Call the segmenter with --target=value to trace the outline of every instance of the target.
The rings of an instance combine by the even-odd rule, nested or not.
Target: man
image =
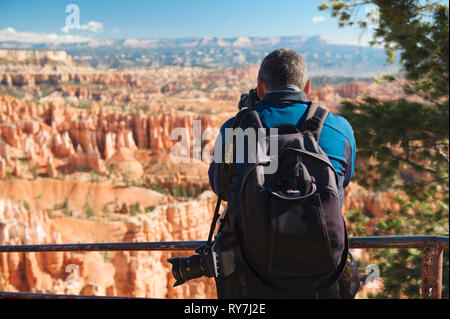
[[[308,79],[305,62],[296,51],[288,49],[278,49],[268,55],[261,64],[257,80],[257,94],[261,101],[255,108],[263,127],[268,128],[294,126],[301,131],[310,101],[307,97],[312,83]],[[330,209],[326,214],[326,228],[334,227],[327,240],[329,246],[320,246],[323,241],[322,237],[313,237],[320,233],[311,228],[314,244],[310,247],[333,247],[333,261],[338,275],[342,273],[342,269],[349,270],[342,258],[346,256],[344,233],[341,227],[345,227],[340,213],[344,195],[344,189],[353,177],[356,147],[353,131],[350,124],[341,116],[329,112],[323,123],[318,140],[319,145],[325,153],[337,173],[338,181],[337,189],[333,187],[334,200],[324,194],[324,205]],[[267,218],[263,216],[254,218],[245,227],[263,227],[245,235],[251,240],[243,245],[252,246],[253,263],[257,257],[259,270],[268,269],[275,263],[286,265],[286,257],[294,263],[287,263],[297,269],[296,260],[307,260],[320,267],[313,270],[305,270],[305,274],[312,273],[319,275],[319,268],[327,265],[327,248],[318,248],[324,258],[305,249],[303,254],[288,256],[289,252],[283,249],[288,246],[281,245],[283,252],[274,259],[265,259],[268,254],[273,252],[274,236],[280,236],[294,245],[303,243],[289,241],[305,231],[303,227],[293,228],[284,221],[295,222],[299,219],[314,228],[316,224],[308,224],[308,219],[300,216],[308,216],[302,206],[290,211],[291,204],[276,202],[255,192],[258,201],[252,204],[263,214],[269,214],[273,220],[269,221],[273,230],[269,230],[263,225]],[[246,170],[246,163],[234,163],[232,170],[226,181],[220,180],[220,164],[213,161],[210,166],[209,173],[210,185],[217,195],[228,203],[226,214],[221,225],[223,231],[235,232],[235,217],[241,218],[243,213],[247,221],[252,199],[246,198],[241,209],[240,197],[241,187]],[[339,298],[344,296],[349,287],[349,283],[341,284],[335,281],[326,288],[318,289],[322,280],[312,274],[308,283],[307,276],[299,276],[287,286],[296,286],[296,292],[288,293],[288,297],[308,296],[317,298]],[[277,297],[286,296],[285,294],[279,295],[277,290],[266,291],[268,286],[261,285],[264,280],[257,276],[253,277],[254,271],[249,271],[241,284],[249,280],[247,284],[253,287],[251,296]],[[223,124],[216,145],[216,150],[220,150],[225,143],[225,128],[231,128],[234,117]],[[284,205],[282,210],[288,214],[284,216],[279,215],[276,205]],[[259,250],[257,242],[268,246]],[[290,271],[294,268],[279,266],[286,271]],[[250,216],[258,216],[258,212],[252,210]],[[278,234],[285,231],[286,237]],[[316,280],[316,286],[310,284]],[[221,281],[224,286],[227,281]],[[316,264],[319,259],[321,264]],[[329,203],[335,203],[331,207]]]
[[[261,65],[257,80],[257,94],[261,101],[259,105],[255,108],[264,127],[269,128],[287,124],[296,126],[299,130],[302,124],[308,101],[307,95],[311,87],[311,82],[308,78],[305,61],[296,51],[289,49],[278,49],[266,56]],[[348,122],[341,116],[329,113],[324,123],[319,140],[319,146],[324,150],[338,175],[338,194],[341,207],[344,195],[344,189],[349,183],[353,176],[356,150],[356,144],[352,128]],[[228,202],[228,213],[235,215],[239,209],[239,196],[241,182],[243,177],[241,173],[245,164],[236,164],[234,170],[235,174],[231,180],[227,194],[221,194],[222,198]],[[213,161],[209,169],[209,178],[211,187],[215,193],[219,195],[218,164]],[[231,127],[234,118],[230,118],[222,127],[218,138],[222,138],[222,146],[225,142],[225,129]]]

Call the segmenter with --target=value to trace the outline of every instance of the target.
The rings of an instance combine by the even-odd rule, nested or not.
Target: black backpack
[[[216,249],[220,259],[226,259],[227,270],[226,274],[215,278],[219,298],[309,298],[334,297],[338,296],[339,287],[338,282],[345,268],[348,255],[348,241],[346,228],[339,204],[337,174],[324,151],[319,147],[318,140],[328,111],[310,102],[300,131],[292,125],[277,126],[278,136],[270,135],[268,129],[264,150],[256,155],[256,163],[245,163],[240,194],[240,202],[239,213],[234,215],[229,210],[221,222],[216,240],[218,244]],[[245,108],[238,113],[231,128],[254,128],[257,133],[264,129],[256,111]],[[225,159],[236,152],[233,141],[228,140],[224,147],[225,160],[219,169],[222,193],[227,192],[227,185],[233,173],[233,163]],[[269,139],[278,138],[278,157],[270,159]],[[265,174],[266,169],[272,160],[278,160],[278,168],[275,173]],[[208,242],[210,242],[218,217],[219,199]]]

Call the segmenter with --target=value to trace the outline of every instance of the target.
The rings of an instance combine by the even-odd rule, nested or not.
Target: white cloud
[[[325,21],[325,17],[321,16],[315,16],[312,18],[312,22],[314,23],[318,23],[323,22]]]
[[[0,41],[10,41],[32,43],[51,43],[55,44],[64,43],[70,43],[85,42],[90,40],[90,38],[76,35],[61,35],[54,33],[46,33],[24,32],[18,31],[11,27],[4,29],[0,29]]]
[[[61,28],[62,32],[67,33],[68,33],[72,30],[81,30],[90,31],[96,33],[102,32],[103,30],[103,23],[102,23],[95,21],[91,21],[84,25],[74,26],[63,26],[65,27]]]

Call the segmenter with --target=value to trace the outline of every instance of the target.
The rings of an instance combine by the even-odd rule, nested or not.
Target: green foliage
[[[197,196],[195,187],[191,184],[190,184],[187,191],[187,195],[188,197],[195,198]]]
[[[181,193],[177,185],[174,185],[172,191],[172,196],[176,199],[178,199],[181,195]]]
[[[29,214],[30,212],[30,206],[28,202],[27,201],[23,201],[23,205],[27,211]]]
[[[145,185],[145,187],[160,193],[165,195],[170,196],[171,194],[169,190],[166,187],[160,186],[156,184],[157,185]]]
[[[112,174],[115,167],[115,165],[113,164],[109,164],[111,165],[107,165],[106,168],[108,172],[108,175],[111,175]]]
[[[101,181],[100,180],[99,176],[96,171],[92,170],[90,171],[91,183],[93,183],[97,184]]]
[[[87,218],[90,218],[94,216],[95,214],[94,210],[92,208],[89,204],[90,203],[86,202],[83,208],[84,208],[85,213]]]
[[[106,214],[110,213],[110,211],[108,205],[110,203],[108,203],[104,205],[102,211],[104,211],[102,212]]]
[[[56,179],[61,180],[65,180],[66,178],[65,174],[64,174],[59,170],[57,170],[57,174]]]
[[[90,103],[86,102],[81,102],[78,104],[71,103],[71,105],[72,107],[81,109],[88,110],[91,108]]]
[[[187,194],[186,187],[181,187],[181,197],[186,198],[187,196]]]
[[[444,217],[443,222],[439,214],[424,217],[428,212],[417,211],[410,211],[411,202],[399,196],[396,200],[401,206],[400,212],[394,216],[390,210],[386,211],[386,217],[379,220],[372,228],[366,227],[369,219],[360,211],[350,211],[346,217],[350,236],[405,235],[423,235],[440,234],[445,233],[448,222]],[[370,250],[370,256],[379,268],[381,277],[383,281],[384,289],[382,293],[372,296],[376,298],[399,298],[403,297],[414,298],[420,298],[422,266],[422,251],[419,249],[374,249]],[[449,294],[449,288],[448,284],[449,280],[449,265],[448,250],[444,252],[443,279],[443,290],[442,294],[443,298],[448,298]],[[436,218],[436,222],[432,220],[431,217]],[[361,268],[360,272],[365,272]]]
[[[366,98],[363,103],[343,102],[341,113],[353,126],[358,146],[358,156],[357,169],[359,173],[355,176],[361,184],[367,187],[369,182],[374,188],[383,189],[387,186],[400,188],[424,201],[431,199],[428,192],[424,193],[424,188],[436,197],[438,193],[448,192],[448,120],[449,116],[448,101],[445,108],[434,104],[427,104],[407,101],[402,99],[397,101],[381,102],[373,98]],[[373,159],[370,162],[361,159]]]
[[[373,30],[373,44],[383,44],[388,55],[387,60],[392,63],[398,53],[401,67],[400,76],[407,81],[399,80],[395,75],[384,75],[383,80],[390,82],[397,81],[402,84],[405,94],[417,97],[413,101],[404,99],[382,102],[374,98],[367,98],[361,103],[346,102],[342,104],[341,114],[350,122],[354,130],[358,147],[355,177],[359,184],[375,190],[395,190],[398,195],[395,199],[400,208],[399,212],[386,211],[386,215],[371,228],[363,227],[367,222],[361,212],[350,212],[348,217],[352,235],[448,235],[449,212],[448,208],[449,194],[449,83],[448,79],[449,41],[449,23],[448,6],[437,1],[389,0],[326,0],[320,9],[329,10],[341,26],[357,25],[362,28]],[[379,267],[385,290],[377,297],[401,297],[420,298],[422,256],[419,249],[382,249],[373,251],[371,255]],[[443,297],[448,298],[448,250],[444,255]],[[356,9],[371,5],[372,9],[361,16]]]
[[[362,211],[357,210],[353,210],[348,212],[347,211],[346,217],[348,232],[353,236],[362,236],[366,235],[366,232],[365,227],[367,224],[369,220],[370,219],[361,212]]]
[[[125,184],[128,188],[130,185],[130,180],[128,174],[129,173],[123,172],[121,174],[122,176],[122,180],[124,184],[125,182]]]
[[[63,214],[68,217],[72,217],[73,216],[73,212],[70,210],[67,210],[63,211]]]
[[[103,251],[101,252],[100,252],[102,256],[105,263],[110,263],[112,259],[110,256],[109,252],[107,251]]]
[[[62,207],[64,210],[68,209],[68,198],[69,197],[65,196],[64,201]]]
[[[46,209],[47,215],[49,219],[53,219],[54,218],[53,213],[51,209],[47,209],[47,211]]]
[[[65,196],[64,201],[62,206],[63,212],[64,215],[70,217],[74,216],[73,215],[72,211],[70,209],[69,211],[68,198],[69,197]]]
[[[322,10],[330,10],[333,17],[337,18],[340,26],[358,26],[365,30],[373,30],[373,37],[371,44],[384,46],[388,55],[388,61],[392,63],[397,55],[399,55],[403,73],[406,79],[412,82],[405,87],[406,92],[423,95],[427,100],[434,101],[443,96],[448,96],[449,85],[448,68],[449,46],[449,15],[448,6],[439,1],[433,0],[420,1],[412,0],[326,0],[323,5],[318,8]],[[365,15],[359,15],[359,9],[368,8],[372,6],[372,10],[367,10]]]
[[[130,206],[130,215],[132,216],[136,216],[140,211],[141,213],[141,207],[140,202],[138,202],[134,203],[134,204]]]
[[[37,165],[34,165],[29,168],[29,169],[33,177],[33,180],[36,180],[38,176],[37,171],[37,167],[38,169]]]

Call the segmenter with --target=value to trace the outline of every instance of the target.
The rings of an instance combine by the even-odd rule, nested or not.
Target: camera
[[[172,274],[176,280],[174,287],[178,286],[189,280],[205,276],[209,278],[214,277],[225,277],[230,275],[235,270],[234,255],[234,250],[233,248],[236,244],[236,237],[233,233],[223,232],[216,235],[213,244],[200,247],[195,250],[196,254],[185,258],[171,258],[166,260],[172,264]]]
[[[239,110],[243,109],[244,108],[254,109],[256,105],[260,102],[260,100],[257,94],[257,89],[251,89],[248,94],[242,94],[238,105]]]
[[[176,281],[174,287],[178,286],[182,284],[191,279],[198,278],[202,276],[205,276],[209,278],[214,276],[216,271],[215,262],[215,257],[211,248],[205,245],[196,249],[196,255],[191,256],[183,258],[171,258],[166,260],[172,264],[172,273]]]

